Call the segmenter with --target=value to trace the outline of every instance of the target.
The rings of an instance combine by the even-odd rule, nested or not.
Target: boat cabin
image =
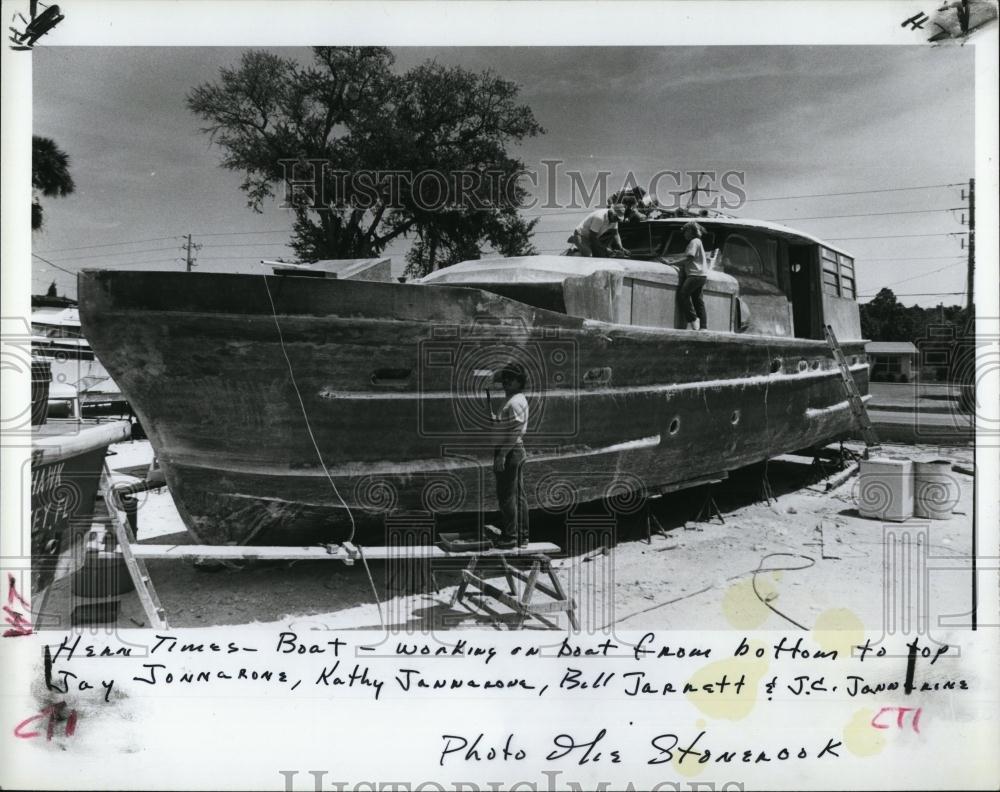
[[[806,234],[772,223],[727,217],[698,217],[680,216],[620,224],[620,235],[632,258],[591,258],[551,255],[471,260],[440,270],[420,279],[420,283],[480,288],[537,307],[595,320],[636,326],[681,328],[685,327],[676,297],[683,274],[668,258],[682,254],[687,244],[681,228],[693,218],[707,230],[703,241],[713,267],[703,293],[710,330],[824,340],[824,324],[831,324],[840,340],[861,339],[853,256]]]
[[[861,339],[853,256],[811,236],[774,223],[726,217],[678,217],[621,224],[620,232],[624,246],[636,257],[655,260],[684,253],[686,242],[681,228],[693,219],[705,228],[704,246],[715,269],[733,276],[739,282],[739,297],[746,309],[746,332],[824,340],[824,324],[831,324],[840,339]]]

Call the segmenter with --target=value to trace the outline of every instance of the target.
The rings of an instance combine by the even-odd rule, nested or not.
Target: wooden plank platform
[[[291,561],[352,560],[359,557],[356,553],[351,553],[341,545],[318,546],[259,546],[130,544],[133,557],[144,559],[195,559],[206,558],[214,560],[280,560]],[[368,560],[381,560],[407,558],[425,560],[480,557],[491,557],[532,556],[540,554],[558,554],[562,551],[556,543],[538,542],[522,547],[503,550],[448,552],[435,545],[405,546],[361,546],[360,550]]]

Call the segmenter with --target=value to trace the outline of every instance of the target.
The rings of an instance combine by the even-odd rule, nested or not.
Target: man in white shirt
[[[491,412],[491,418],[496,426],[493,435],[495,442],[493,468],[495,473],[497,497],[501,518],[501,538],[497,545],[500,549],[510,549],[528,544],[528,505],[524,487],[522,466],[525,460],[523,437],[527,429],[529,409],[527,400],[523,392],[526,376],[523,368],[515,362],[504,367],[497,376],[505,392],[505,401],[498,413]]]
[[[617,203],[606,209],[597,210],[588,215],[576,228],[568,241],[574,244],[583,256],[604,256],[611,250],[623,253],[627,253],[622,244],[618,229],[618,223],[625,217],[625,206]],[[612,245],[608,246],[601,240],[602,235],[613,231]]]

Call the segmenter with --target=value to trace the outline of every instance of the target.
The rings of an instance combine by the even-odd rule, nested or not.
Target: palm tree
[[[32,136],[32,188],[46,197],[64,197],[74,192],[75,186],[69,171],[69,158],[52,139],[39,136]],[[32,230],[41,229],[43,222],[43,209],[36,193],[32,203]]]

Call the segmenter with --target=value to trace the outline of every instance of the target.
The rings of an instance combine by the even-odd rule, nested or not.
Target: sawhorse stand
[[[520,629],[529,617],[534,617],[551,628],[558,629],[558,625],[548,618],[549,614],[565,611],[573,630],[580,630],[575,611],[575,601],[567,596],[549,557],[543,554],[530,556],[532,565],[527,573],[511,565],[506,555],[490,556],[498,558],[509,588],[509,592],[502,591],[476,574],[481,555],[477,554],[472,556],[468,565],[462,572],[462,580],[452,599],[452,608],[470,594],[490,596],[510,608],[515,615],[510,629]],[[548,595],[550,601],[538,602],[533,599],[538,592]],[[514,579],[521,581],[523,586],[519,592]],[[551,586],[540,580],[543,575],[547,576]]]

